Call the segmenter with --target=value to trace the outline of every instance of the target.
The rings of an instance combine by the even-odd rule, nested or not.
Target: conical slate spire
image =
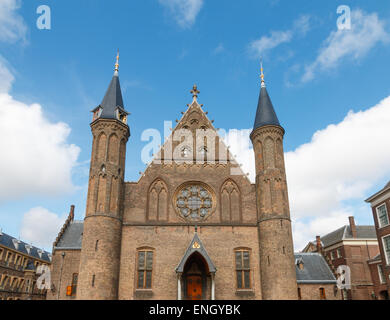
[[[115,69],[114,74],[105,95],[101,104],[100,105],[102,108],[102,112],[100,118],[111,119],[115,119],[117,118],[116,114],[116,110],[118,107],[124,111],[124,107],[120,84],[118,72],[119,68],[119,51],[116,60]]]
[[[265,84],[263,71],[263,67],[261,67],[261,87],[256,115],[254,126],[253,130],[263,126],[270,125],[280,126],[280,124],[276,114],[272,103],[267,91]]]

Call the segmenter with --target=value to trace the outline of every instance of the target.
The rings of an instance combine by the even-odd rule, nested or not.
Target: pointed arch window
[[[192,152],[190,147],[186,146],[182,148],[181,151],[181,156],[184,158],[189,158],[191,154],[191,152]]]

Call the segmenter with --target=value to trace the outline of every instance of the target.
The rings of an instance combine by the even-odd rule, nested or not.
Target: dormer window
[[[299,269],[302,270],[304,269],[304,263],[302,258],[298,258],[297,260],[296,258],[296,264]]]
[[[30,254],[31,248],[32,250],[32,246],[27,244],[26,243],[25,248],[28,254]]]
[[[99,118],[102,112],[102,108],[100,106],[96,108],[92,111],[93,113],[93,121],[94,121]]]
[[[39,257],[42,258],[43,250],[39,249],[40,250],[37,250]]]
[[[19,245],[21,241],[17,239],[12,239],[13,244],[16,250],[18,249],[18,245]]]
[[[127,116],[123,114],[120,114],[119,119],[121,121],[126,124],[127,122]]]
[[[127,124],[127,113],[123,111],[123,109],[118,108],[116,112],[116,116],[118,120],[125,124]]]

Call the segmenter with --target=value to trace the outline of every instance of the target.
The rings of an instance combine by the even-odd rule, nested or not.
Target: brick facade
[[[69,235],[77,226],[74,222],[66,225],[66,230],[54,247],[53,282],[69,285],[80,261],[76,299],[289,299],[298,299],[298,294],[286,178],[284,164],[283,141],[284,130],[279,124],[256,127],[251,136],[254,147],[256,163],[256,184],[252,184],[236,162],[197,100],[198,91],[195,85],[192,91],[193,100],[168,139],[137,182],[124,182],[126,144],[130,134],[127,124],[116,70],[112,81],[101,106],[94,109],[94,117],[91,125],[93,138],[89,184],[85,219],[82,230],[78,231],[81,243],[74,243],[75,235]],[[57,286],[57,292],[50,295],[50,299],[65,299],[63,286]],[[261,94],[271,108],[268,96],[263,87]],[[71,252],[65,250],[67,245],[78,250]],[[183,132],[192,134],[182,137]]]
[[[376,296],[380,299],[389,299],[390,293],[390,243],[388,246],[387,251],[385,247],[386,239],[390,239],[390,182],[382,189],[365,201],[371,204],[373,217],[379,246],[379,255],[378,259],[380,266],[382,264],[384,283],[376,282],[375,291]],[[378,271],[373,264],[372,266],[369,262],[373,277],[378,278]],[[381,217],[381,222],[379,218],[379,217]],[[382,210],[378,209],[382,208]]]

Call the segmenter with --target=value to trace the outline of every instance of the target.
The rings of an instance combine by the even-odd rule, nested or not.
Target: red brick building
[[[303,250],[303,252],[321,252],[336,275],[338,267],[344,265],[349,267],[351,272],[351,289],[347,289],[343,290],[343,299],[350,300],[369,300],[373,299],[374,286],[367,260],[375,258],[379,253],[378,243],[374,226],[355,225],[354,217],[349,217],[349,225],[346,225],[322,237],[318,236],[315,242],[310,242]]]
[[[380,254],[368,262],[374,282],[374,287],[375,297],[378,299],[389,299],[390,287],[390,220],[389,216],[390,208],[390,181],[384,188],[367,199],[366,202],[371,204],[374,220],[376,233],[379,246]]]

